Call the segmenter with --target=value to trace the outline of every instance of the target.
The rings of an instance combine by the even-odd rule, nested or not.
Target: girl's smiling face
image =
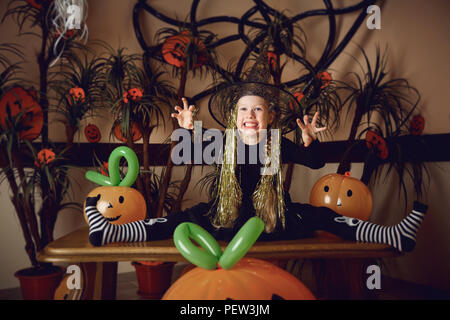
[[[267,129],[274,119],[274,113],[269,110],[268,102],[260,96],[250,95],[248,96],[244,96],[239,99],[237,103],[237,127],[243,137],[244,142],[251,144],[259,142],[259,134],[260,130]]]

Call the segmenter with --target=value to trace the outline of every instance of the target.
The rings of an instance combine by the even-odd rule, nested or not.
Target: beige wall
[[[450,3],[445,0],[422,1],[418,0],[390,0],[382,8],[382,30],[369,30],[363,26],[352,40],[364,47],[373,58],[375,44],[389,45],[390,70],[394,76],[407,78],[422,94],[422,110],[426,121],[425,134],[449,133],[450,107],[450,97],[446,94],[448,85],[450,44],[447,39],[447,32],[450,28],[450,22],[446,16],[450,8]],[[430,163],[431,182],[426,200],[430,207],[428,215],[418,235],[418,244],[414,252],[399,258],[386,260],[387,273],[395,277],[440,288],[450,290],[450,239],[447,232],[450,226],[450,198],[446,190],[450,190],[450,164],[446,163]],[[135,1],[113,0],[90,0],[89,5],[89,40],[102,39],[114,47],[120,45],[129,49],[129,53],[142,53],[132,29],[131,14]],[[0,228],[0,288],[16,287],[18,283],[12,274],[17,270],[29,265],[25,252],[19,224],[9,200],[7,187],[3,184],[0,188],[0,201],[2,208]],[[387,181],[382,180],[372,188],[374,198],[373,221],[384,224],[397,223],[404,213],[403,200],[396,197],[396,176],[391,176]],[[307,202],[310,190],[316,180],[327,173],[336,172],[337,164],[329,164],[324,169],[314,171],[297,165],[291,193],[294,201]],[[31,62],[26,66],[27,76],[32,80],[37,80],[37,67],[34,61],[38,47],[35,40],[29,36],[17,37],[17,28],[11,19],[7,19],[0,27],[1,42],[15,42],[23,45]],[[253,4],[250,0],[210,0],[199,2],[198,19],[215,15],[239,16]],[[314,62],[319,58],[327,36],[327,18],[307,19],[302,25],[308,36],[308,58]],[[189,11],[191,1],[167,0],[153,0],[152,5],[168,16],[184,19]],[[289,9],[287,15],[319,7],[320,1],[273,0],[265,2],[279,10]],[[65,210],[60,215],[55,232],[58,237],[84,224],[80,213]],[[357,71],[357,67],[347,55],[343,54],[331,66],[333,77],[340,78],[349,71]],[[81,201],[94,185],[86,186],[82,169],[73,173],[75,183],[73,199]],[[193,185],[202,176],[201,168],[195,168],[191,187],[186,196],[186,207],[206,199]],[[238,58],[243,47],[239,44],[227,44],[220,49],[219,54],[224,66],[232,58]],[[151,41],[155,30],[166,25],[144,13],[142,19],[147,39]],[[202,79],[189,79],[186,95],[191,96],[203,90],[208,85],[208,78]],[[223,23],[211,25],[210,29],[221,36],[236,33],[237,26]],[[353,14],[338,18],[339,37],[341,39],[357,15]],[[201,101],[199,118],[204,121],[204,127],[217,127],[207,111],[206,101]],[[94,120],[103,132],[103,142],[108,141],[109,119],[103,118]],[[63,137],[60,124],[53,123],[50,132],[51,139],[61,141]],[[348,135],[349,125],[342,125],[339,131],[333,133],[335,141],[343,139]],[[171,133],[160,128],[152,138],[150,142],[161,142]],[[295,77],[299,71],[299,65],[289,64],[286,79]],[[345,51],[360,59],[361,57],[354,44],[350,44]],[[362,164],[355,164],[352,169],[352,176],[361,176]],[[128,263],[121,263],[120,271],[132,270]],[[333,1],[336,5],[351,4],[358,1]],[[0,13],[5,12],[6,1],[0,1]],[[177,168],[174,180],[182,176],[182,168]],[[413,198],[411,183],[409,197]],[[408,203],[407,210],[411,209],[412,204]]]

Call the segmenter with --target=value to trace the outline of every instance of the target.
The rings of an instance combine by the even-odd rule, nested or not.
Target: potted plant
[[[424,174],[427,170],[423,163],[419,161],[411,161],[415,158],[408,154],[398,138],[402,135],[410,135],[410,122],[417,111],[420,98],[419,92],[405,78],[388,78],[387,65],[387,50],[383,54],[378,46],[376,49],[375,64],[371,64],[365,50],[360,47],[365,63],[365,70],[360,63],[363,77],[352,71],[353,79],[347,82],[338,81],[338,91],[348,94],[343,101],[343,105],[347,110],[347,116],[353,110],[353,118],[345,152],[337,170],[337,174],[343,174],[349,170],[351,166],[349,155],[352,150],[362,144],[366,146],[366,154],[363,173],[360,181],[367,185],[373,177],[379,177],[379,168],[384,164],[388,165],[386,176],[394,169],[397,173],[399,180],[399,193],[403,190],[406,203],[407,195],[405,181],[405,173],[413,179],[416,194],[420,195],[422,191]],[[375,113],[379,116],[380,120],[376,120]],[[417,139],[417,143],[421,143],[421,139]],[[411,166],[409,170],[407,162]]]
[[[1,75],[0,106],[0,145],[1,181],[7,181],[11,192],[11,200],[17,214],[26,244],[25,248],[32,267],[18,271],[15,275],[20,279],[23,299],[51,299],[63,273],[62,269],[47,263],[42,263],[37,260],[37,253],[53,240],[53,233],[58,214],[63,209],[69,206],[81,207],[78,204],[66,201],[70,183],[68,173],[70,167],[67,150],[51,143],[48,138],[48,113],[50,105],[49,92],[51,81],[51,66],[75,46],[74,38],[77,32],[66,27],[58,28],[57,10],[51,1],[33,1],[11,0],[2,21],[9,17],[14,18],[22,35],[26,26],[37,27],[39,31],[28,33],[39,37],[41,45],[36,60],[39,70],[39,90],[25,87],[23,78],[12,83],[14,72],[18,70],[18,65],[8,61],[2,53],[0,58],[2,70]],[[1,50],[24,57],[17,47],[2,45]],[[41,137],[41,143],[31,143],[36,137]],[[41,283],[49,280],[47,284]]]
[[[159,72],[148,75],[140,68],[136,64],[137,55],[126,54],[123,48],[116,50],[103,43],[107,50],[106,54],[101,60],[103,99],[109,107],[114,119],[111,131],[119,140],[138,153],[136,142],[142,138],[142,160],[140,173],[136,181],[136,187],[144,197],[146,201],[148,218],[157,217],[157,206],[161,196],[164,200],[166,212],[170,212],[174,203],[173,192],[169,192],[164,195],[160,195],[161,185],[161,178],[150,168],[149,149],[150,137],[154,130],[164,123],[162,108],[168,108],[172,107],[173,88],[165,81],[160,79],[164,72]],[[135,267],[141,295],[147,298],[160,298],[170,285],[172,270],[174,263],[162,262],[132,262]],[[175,183],[171,183],[171,189],[176,188]]]

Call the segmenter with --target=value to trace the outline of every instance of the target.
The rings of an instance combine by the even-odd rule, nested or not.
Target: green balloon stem
[[[248,251],[253,245],[256,241],[264,229],[264,223],[259,217],[253,217],[247,221],[233,238],[224,251],[223,255],[220,257],[219,262],[220,266],[224,269],[231,269]]]
[[[201,227],[193,223],[185,222],[177,226],[174,233],[174,241],[175,245],[181,254],[190,262],[200,267],[207,269],[215,269],[222,251],[217,241],[213,238],[211,234]],[[190,239],[192,239],[198,243],[204,250],[201,249],[194,245]]]
[[[256,216],[247,221],[244,225],[238,232],[229,244],[223,253],[217,241],[213,238],[211,234],[201,227],[193,223],[187,222],[178,225],[174,233],[174,241],[175,245],[181,254],[190,262],[200,267],[207,269],[218,269],[216,268],[230,269],[245,255],[260,235],[264,229],[264,224],[262,220]],[[191,239],[197,242],[204,250],[201,249],[192,243]]]
[[[93,171],[87,171],[85,175],[86,179],[103,186],[118,186],[131,187],[135,181],[139,173],[139,163],[138,158],[136,154],[131,148],[125,146],[121,146],[114,149],[111,153],[109,157],[108,163],[109,173],[109,178],[97,172]],[[120,161],[123,156],[126,160],[128,165],[128,170],[123,180],[120,180],[120,172],[119,168],[120,164]]]

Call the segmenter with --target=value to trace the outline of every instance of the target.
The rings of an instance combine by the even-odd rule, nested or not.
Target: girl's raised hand
[[[308,115],[304,115],[304,124],[298,117],[297,119],[297,123],[300,128],[302,131],[302,138],[304,142],[305,147],[308,147],[313,141],[317,139],[317,133],[320,132],[327,130],[327,127],[323,127],[319,128],[316,127],[316,124],[319,114],[320,113],[316,112],[313,117],[312,121],[310,123],[309,120]]]
[[[179,112],[177,113],[172,113],[171,116],[172,117],[176,118],[180,127],[187,129],[192,129],[194,128],[193,119],[193,113],[195,109],[195,108],[194,104],[188,107],[188,103],[186,98],[184,96],[182,99],[183,105],[183,109],[179,106],[175,106],[174,109]]]

